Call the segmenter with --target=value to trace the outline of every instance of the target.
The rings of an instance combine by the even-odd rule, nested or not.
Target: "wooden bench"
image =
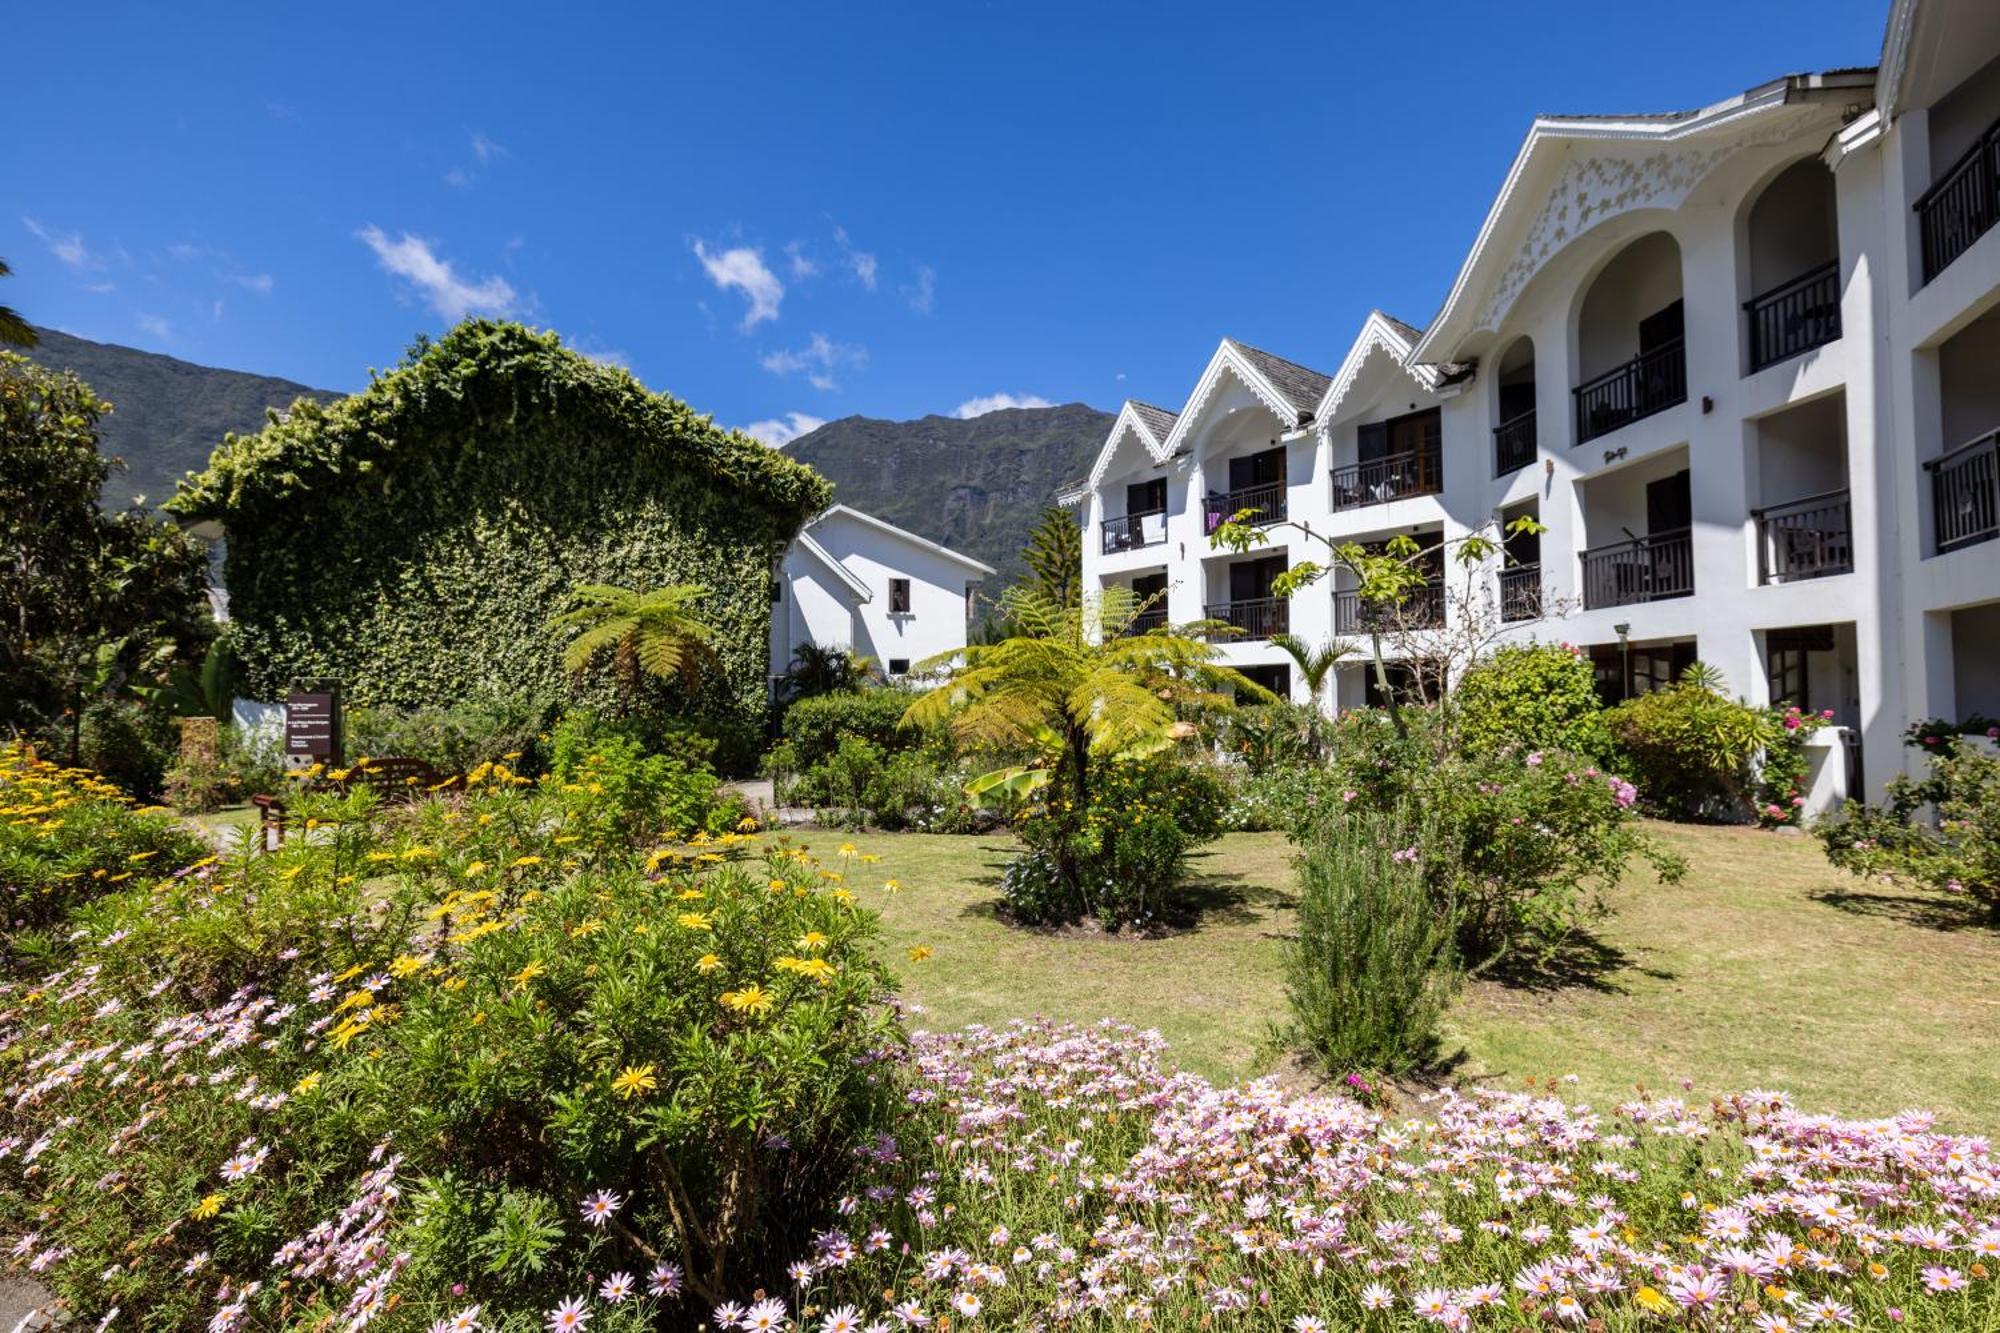
[[[372,757],[344,771],[341,779],[327,777],[309,780],[307,791],[348,793],[359,787],[373,790],[384,804],[406,803],[459,783],[457,775],[444,776],[426,761],[411,757]],[[250,799],[258,811],[260,840],[266,851],[282,845],[289,825],[289,813],[284,797],[258,794]]]

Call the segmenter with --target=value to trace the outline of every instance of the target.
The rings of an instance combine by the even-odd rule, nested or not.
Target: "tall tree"
[[[18,312],[7,306],[0,304],[0,343],[32,348],[39,342],[39,335]],[[0,257],[0,277],[11,276],[11,268],[4,259]]]
[[[206,556],[201,544],[170,524],[137,510],[108,515],[98,508],[99,491],[117,464],[99,453],[96,426],[109,407],[74,373],[51,371],[14,353],[0,352],[0,724],[32,730],[50,721],[55,710],[68,710],[73,724],[89,694],[122,692],[143,677],[156,679],[180,663],[196,660],[213,632],[206,601]]]
[[[1052,506],[1044,509],[1031,535],[1024,555],[1032,574],[1031,586],[1042,600],[1057,608],[1075,608],[1082,601],[1082,564],[1081,531],[1073,516],[1063,508]]]
[[[638,702],[645,676],[678,680],[685,691],[692,692],[716,659],[713,627],[691,608],[708,594],[704,586],[680,584],[651,590],[637,590],[599,584],[584,584],[572,590],[577,607],[552,619],[553,627],[578,631],[563,652],[563,664],[569,671],[581,673],[599,653],[609,651],[623,687],[628,709]]]

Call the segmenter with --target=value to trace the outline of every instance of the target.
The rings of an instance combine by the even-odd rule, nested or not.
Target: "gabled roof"
[[[1677,206],[1721,160],[1744,148],[1796,133],[1816,109],[1836,108],[1873,93],[1874,71],[1835,71],[1819,74],[1789,75],[1699,110],[1658,115],[1538,117],[1532,124],[1436,318],[1411,349],[1412,360],[1428,364],[1451,359],[1468,336],[1498,323],[1540,266],[1597,223],[1634,208]],[[1577,153],[1585,144],[1632,145],[1671,152],[1636,165]]]
[[[1371,311],[1364,321],[1338,371],[1329,383],[1313,414],[1315,423],[1323,428],[1335,419],[1342,403],[1358,378],[1370,356],[1379,351],[1387,355],[1425,391],[1435,391],[1448,373],[1459,368],[1427,366],[1411,361],[1412,348],[1422,335],[1417,328],[1378,309]]]
[[[1259,370],[1272,385],[1288,399],[1300,417],[1299,424],[1311,415],[1329,382],[1329,376],[1243,343],[1225,339]]]
[[[1139,424],[1161,446],[1171,433],[1177,414],[1163,408],[1135,400],[1128,400],[1127,405],[1132,411]]]
[[[868,586],[850,571],[807,532],[803,530],[795,540],[795,549],[807,555],[833,575],[839,584],[847,589],[857,602],[865,604],[872,600],[872,593]]]
[[[809,536],[812,529],[828,519],[837,516],[849,518],[900,540],[912,546],[945,558],[971,570],[990,576],[997,573],[995,569],[968,556],[863,512],[841,504],[835,504],[808,522],[801,534],[801,542]]]
[[[1222,375],[1227,371],[1245,385],[1281,422],[1287,431],[1300,429],[1310,421],[1330,378],[1299,364],[1224,337],[1175,421],[1159,457],[1163,459],[1177,453],[1212,397]]]
[[[1156,406],[1129,399],[1124,402],[1093,463],[1090,474],[1079,483],[1058,493],[1057,502],[1065,505],[1077,502],[1102,480],[1123,438],[1129,432],[1155,462],[1163,461],[1167,455],[1167,446],[1176,419],[1175,414]]]

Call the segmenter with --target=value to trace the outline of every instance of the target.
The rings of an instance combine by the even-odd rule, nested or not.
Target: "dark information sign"
[[[291,692],[286,699],[285,733],[287,757],[338,765],[341,761],[340,697],[336,689]]]

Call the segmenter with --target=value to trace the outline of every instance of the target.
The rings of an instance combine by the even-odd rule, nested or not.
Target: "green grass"
[[[1636,1083],[1671,1091],[1692,1078],[1691,1098],[1753,1086],[1788,1089],[1802,1107],[1865,1116],[1926,1105],[1958,1129],[2000,1130],[2000,932],[1974,923],[1950,903],[1855,879],[1829,868],[1814,841],[1743,829],[1655,825],[1655,832],[1691,862],[1687,882],[1664,888],[1637,874],[1613,896],[1614,913],[1561,982],[1530,989],[1481,980],[1468,988],[1449,1021],[1450,1077],[1505,1086],[1575,1074],[1569,1094],[1602,1101],[1627,1095]],[[888,948],[925,1025],[940,1028],[1038,1014],[1087,1022],[1107,1015],[1160,1030],[1185,1066],[1224,1080],[1266,1072],[1283,1063],[1269,1032],[1285,1015],[1278,949],[1291,924],[1292,852],[1279,834],[1228,835],[1198,858],[1205,911],[1198,930],[1149,940],[1026,932],[996,919],[997,875],[1012,847],[1009,838],[873,834],[853,839],[881,863],[851,867],[856,885],[894,876],[904,887],[896,896],[865,895],[883,907]],[[843,837],[819,832],[807,839],[829,853]],[[912,964],[904,951],[921,943],[936,953]]]

